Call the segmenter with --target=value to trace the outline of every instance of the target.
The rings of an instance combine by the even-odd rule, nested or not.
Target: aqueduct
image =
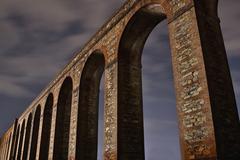
[[[240,160],[240,128],[234,93],[218,16],[217,11],[218,0],[128,0],[120,9],[92,38],[75,57],[32,103],[1,138],[0,145],[0,160],[44,160],[48,159],[59,160],[73,159],[82,160],[97,160],[97,152],[98,101],[100,80],[103,73],[105,74],[104,119],[104,160],[144,160],[144,154],[142,91],[141,68],[141,55],[144,44],[149,34],[155,26],[163,20],[167,18],[169,31],[175,86],[180,135],[182,159],[187,160]]]

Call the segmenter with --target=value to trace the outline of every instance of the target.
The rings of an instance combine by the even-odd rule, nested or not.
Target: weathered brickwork
[[[198,37],[197,25],[195,20],[194,9],[190,9],[190,10],[184,13],[180,16],[170,23],[170,28],[172,25],[172,32],[173,36],[170,36],[172,42],[170,46],[174,47],[173,58],[173,66],[175,69],[174,73],[175,75],[175,84],[180,86],[177,86],[177,100],[179,108],[178,109],[180,117],[180,126],[181,130],[185,130],[182,134],[184,143],[182,143],[185,151],[185,158],[190,159],[209,158],[210,151],[215,149],[214,143],[210,143],[215,139],[209,139],[213,137],[213,124],[209,124],[209,117],[212,122],[210,114],[211,112],[209,105],[204,101],[209,101],[206,96],[208,93],[206,84],[208,83],[203,78],[205,77],[204,68],[204,64],[199,47],[201,46]]]
[[[31,159],[41,160],[46,159],[52,160],[67,159],[71,160],[78,159],[96,160],[97,130],[98,91],[101,75],[105,74],[104,101],[104,160],[144,160],[144,148],[141,63],[141,57],[142,49],[149,34],[156,25],[167,18],[171,48],[173,71],[175,85],[181,147],[182,159],[187,160],[214,160],[218,159],[225,160],[240,160],[240,130],[239,121],[227,59],[218,18],[216,13],[217,1],[198,0],[128,0],[119,10],[86,44],[76,55],[74,59],[68,64],[39,96],[32,103],[20,117],[15,121],[13,126],[3,135],[0,141],[0,160]],[[85,69],[91,73],[84,73]],[[104,73],[101,72],[104,67]]]
[[[14,128],[13,126],[1,137],[0,142],[0,159],[2,160],[9,159],[10,157],[10,151],[12,147],[11,145],[12,141],[12,135],[13,137],[12,133]]]

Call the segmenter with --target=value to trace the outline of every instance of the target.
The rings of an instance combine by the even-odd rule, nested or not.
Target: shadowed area
[[[25,137],[23,151],[23,159],[26,159],[28,154],[29,143],[30,139],[30,135],[32,120],[32,113],[30,113],[28,117],[26,129],[25,133]]]
[[[47,98],[44,110],[43,117],[42,136],[41,134],[40,154],[39,157],[40,160],[44,160],[48,159],[49,148],[50,138],[51,126],[52,118],[53,102],[53,93],[49,94],[48,98]]]
[[[21,126],[23,127],[21,127],[20,138],[18,148],[17,156],[17,160],[21,160],[22,150],[23,138],[24,134],[25,130],[24,132],[25,128],[25,120],[24,120]]]
[[[67,77],[64,81],[62,85],[59,93],[57,107],[56,124],[55,133],[54,144],[53,159],[56,160],[66,160],[68,156],[69,138],[70,123],[71,111],[72,97],[72,93],[73,85],[71,77]]]
[[[41,107],[39,106],[38,105],[34,115],[33,126],[31,138],[32,137],[30,144],[31,142],[30,149],[30,154],[29,158],[30,160],[34,160],[36,159],[37,143],[38,139],[39,127],[41,112]]]
[[[79,94],[78,117],[77,140],[76,149],[77,147],[76,158],[78,160],[86,160],[84,159],[92,160],[97,160],[98,144],[97,145],[98,140],[99,108],[99,99],[100,83],[103,72],[104,71],[105,63],[104,55],[101,52],[97,51],[92,53],[85,64],[81,77],[80,83]]]

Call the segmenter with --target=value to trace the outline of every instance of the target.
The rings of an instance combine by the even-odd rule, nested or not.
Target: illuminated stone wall
[[[104,160],[144,160],[144,147],[142,105],[141,67],[139,62],[142,48],[149,33],[154,26],[167,18],[172,53],[173,73],[174,77],[177,101],[176,108],[178,112],[182,159],[187,160],[214,160],[218,159],[231,160],[240,160],[240,135],[239,118],[237,112],[233,89],[218,17],[216,11],[217,1],[199,0],[128,0],[119,10],[111,20],[104,25],[76,55],[75,57],[40,94],[2,137],[0,143],[0,160],[15,160],[19,152],[22,160],[24,156],[29,160],[34,139],[32,138],[33,134],[38,136],[34,158],[38,160],[45,156],[46,152],[41,152],[43,147],[48,150],[47,155],[48,159],[76,159],[78,152],[76,147],[78,142],[77,136],[79,129],[79,123],[86,126],[97,121],[90,122],[90,118],[86,117],[83,122],[79,122],[79,115],[93,112],[88,107],[84,113],[79,113],[79,96],[81,92],[80,88],[83,70],[90,56],[97,52],[104,55],[105,61],[105,66],[104,127],[105,136],[104,141]],[[44,112],[49,95],[53,96],[51,110]],[[37,107],[40,107],[40,118],[39,126],[34,126]],[[85,153],[94,148],[94,144],[88,144],[80,147]],[[50,127],[43,126],[43,118],[51,115]],[[130,60],[121,51],[128,52],[133,60],[128,66],[124,59]],[[68,105],[72,106],[70,110],[63,107],[61,116],[57,111],[60,105]],[[56,133],[56,129],[60,120],[63,126],[63,133]],[[27,136],[27,125],[22,127],[23,122],[29,122],[30,126],[29,136]],[[89,125],[82,138],[86,138],[91,131]],[[43,137],[48,142],[50,146],[41,146]],[[56,137],[64,137],[63,141],[56,142]],[[68,142],[68,147],[55,147]],[[67,87],[62,86],[63,82],[67,86],[72,86],[71,90]],[[92,100],[88,97],[94,105],[96,97]],[[44,128],[49,128],[48,132],[41,130]],[[19,138],[22,144],[19,149]],[[63,98],[59,99],[60,92]],[[63,103],[64,98],[69,100]],[[90,87],[98,85],[94,83]],[[121,83],[123,79],[125,84]]]

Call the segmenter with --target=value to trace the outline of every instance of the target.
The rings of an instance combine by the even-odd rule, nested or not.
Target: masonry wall
[[[9,159],[10,156],[11,146],[13,134],[12,135],[13,131],[13,128],[15,127],[11,126],[5,133],[1,138],[0,141],[0,159],[2,160]]]
[[[97,92],[99,88],[98,79],[103,75],[100,68],[104,68],[105,79],[104,118],[105,127],[104,148],[104,160],[144,160],[144,153],[143,120],[141,82],[141,52],[148,34],[155,25],[165,19],[168,21],[170,41],[172,50],[173,72],[175,83],[177,107],[178,114],[182,156],[183,160],[212,159],[226,159],[231,160],[240,159],[240,129],[235,100],[223,41],[220,26],[217,22],[217,15],[207,14],[216,9],[217,1],[167,0],[129,0],[119,10],[93,37],[76,55],[75,57],[40,94],[14,123],[12,127],[3,135],[0,141],[0,160],[28,159],[32,160],[45,159],[55,160],[76,159],[97,159],[93,155],[96,150],[96,130],[92,126],[97,125],[96,113],[97,103]],[[216,57],[223,62],[221,68],[215,64],[215,52],[219,53]],[[104,62],[98,63],[99,59],[92,55],[96,53],[104,57]],[[222,98],[220,103],[215,97],[221,98],[222,93],[229,93],[228,99]],[[214,48],[207,44],[217,39],[220,43],[214,43]],[[231,150],[223,149],[229,146],[228,141],[232,143]],[[215,75],[215,71],[225,71],[220,75]],[[87,75],[83,72],[87,68],[91,73]],[[88,65],[88,60],[93,57],[93,61]],[[228,85],[221,87],[224,80]],[[147,24],[146,17],[150,18]],[[213,27],[210,31],[207,26]],[[215,27],[218,32],[213,32]],[[85,82],[89,80],[91,85]],[[220,125],[223,119],[224,125]],[[207,16],[210,20],[206,21]]]

